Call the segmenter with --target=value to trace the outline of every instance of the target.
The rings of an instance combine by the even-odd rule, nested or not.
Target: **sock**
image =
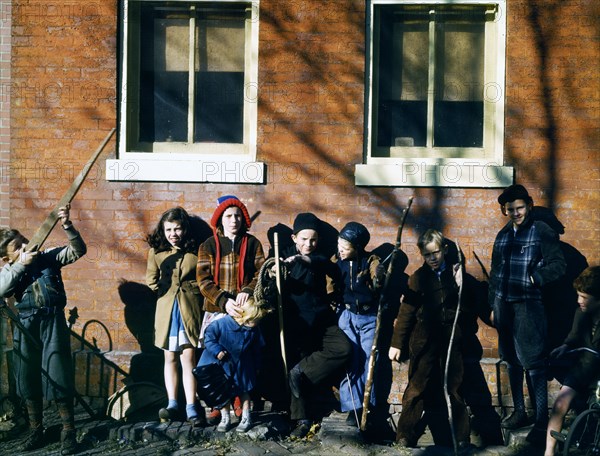
[[[74,422],[74,408],[72,399],[60,399],[55,401],[56,403],[61,421],[63,426],[63,430],[67,431],[75,429]]]
[[[186,404],[186,414],[188,419],[191,418],[198,416],[198,413],[195,404]]]
[[[25,401],[29,419],[30,427],[32,430],[40,428],[42,425],[43,412],[42,401],[40,400],[27,400]]]
[[[223,424],[229,424],[230,422],[230,416],[228,411],[222,409],[221,412],[221,418],[220,423]]]
[[[249,408],[247,409],[243,409],[242,414],[242,419],[245,420],[249,420],[250,418],[250,410]]]
[[[178,404],[177,400],[173,399],[169,399],[168,402],[167,408],[177,410],[178,408]]]
[[[535,396],[535,401],[536,425],[547,425],[548,419],[548,408],[547,385],[546,369],[543,368],[529,370],[529,374],[531,379],[531,383],[533,387],[533,392],[529,392]]]
[[[525,413],[525,408],[523,390],[523,377],[524,371],[521,366],[512,365],[508,365],[508,372],[510,387],[513,399],[514,408],[515,412],[521,412]]]

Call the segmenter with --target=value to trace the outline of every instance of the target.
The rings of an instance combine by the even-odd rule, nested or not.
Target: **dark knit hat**
[[[218,205],[211,219],[211,226],[216,229],[225,210],[230,207],[235,206],[240,208],[246,224],[246,229],[249,229],[251,226],[251,219],[249,215],[248,211],[246,207],[236,196],[230,195],[226,195],[221,197],[217,200]]]
[[[319,232],[320,226],[320,221],[314,214],[310,213],[299,213],[296,217],[294,221],[293,228],[293,233],[296,234],[300,231],[306,229],[310,229]]]
[[[523,200],[530,205],[533,201],[525,187],[519,184],[515,184],[506,188],[503,192],[498,198],[498,203],[502,206],[509,202],[513,202],[519,199]]]
[[[363,225],[357,222],[348,222],[342,229],[339,234],[339,238],[343,239],[349,242],[356,248],[364,249],[368,243],[370,239],[370,234],[367,228]]]

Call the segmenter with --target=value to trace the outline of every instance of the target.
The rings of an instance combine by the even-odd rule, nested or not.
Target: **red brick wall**
[[[73,328],[79,332],[84,321],[97,318],[109,328],[116,351],[138,350],[139,345],[124,321],[124,306],[117,291],[120,279],[143,283],[147,248],[143,238],[152,229],[162,211],[179,204],[208,221],[219,195],[236,193],[253,213],[260,211],[252,231],[266,245],[266,230],[279,222],[290,225],[297,212],[312,211],[337,228],[354,219],[365,223],[372,233],[371,248],[394,240],[400,213],[410,195],[416,196],[402,242],[409,259],[408,274],[421,263],[415,245],[418,234],[430,226],[441,228],[450,239],[458,240],[466,254],[469,273],[483,277],[472,252],[476,252],[487,268],[495,235],[505,222],[496,205],[497,189],[355,188],[354,165],[362,162],[364,137],[365,1],[290,1],[262,0],[260,6],[258,160],[267,163],[267,185],[256,185],[105,182],[102,159],[114,156],[114,138],[73,204],[73,220],[91,246],[86,258],[64,270],[70,306],[77,306],[82,319]],[[578,249],[593,264],[600,263],[598,118],[600,98],[598,69],[598,2],[592,0],[570,1],[509,1],[508,16],[505,164],[515,166],[517,181],[528,186],[537,204],[551,207],[567,229],[561,239]],[[10,224],[31,235],[102,139],[116,123],[117,33],[116,2],[82,2],[51,3],[34,0],[13,1],[12,33],[11,162]],[[484,327],[480,332],[486,356],[497,356],[494,330]],[[64,241],[59,229],[49,243]]]
[[[7,0],[0,0],[0,227],[8,226],[9,222],[9,203],[10,181],[9,177],[10,159],[10,97],[11,57],[11,2]]]

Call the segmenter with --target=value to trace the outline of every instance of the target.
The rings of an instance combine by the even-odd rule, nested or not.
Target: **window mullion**
[[[195,6],[191,6],[190,9],[189,32],[189,58],[188,97],[188,130],[187,135],[189,144],[193,144],[194,140],[194,129],[195,121],[194,123],[195,101],[195,74],[196,38],[195,40],[196,32],[196,21]]]
[[[433,148],[434,115],[435,66],[435,11],[430,9],[429,16],[429,43],[428,68],[429,66],[428,77],[427,104],[427,129],[426,148]]]

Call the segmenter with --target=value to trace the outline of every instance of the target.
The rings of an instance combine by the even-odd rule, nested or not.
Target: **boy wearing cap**
[[[238,198],[231,194],[218,198],[218,205],[213,214],[210,223],[214,234],[199,246],[196,274],[197,282],[204,299],[204,309],[205,313],[200,336],[202,339],[206,327],[214,319],[227,314],[235,318],[242,315],[242,307],[253,294],[258,278],[258,273],[265,260],[263,248],[259,240],[248,233],[251,221],[247,208]],[[213,411],[208,418],[210,423],[228,418],[220,415],[217,411]],[[236,413],[242,412],[238,405]]]
[[[502,213],[511,219],[497,234],[493,248],[489,287],[489,303],[493,310],[492,321],[498,332],[500,356],[507,363],[510,386],[515,410],[501,425],[507,429],[515,429],[528,424],[523,392],[523,375],[525,370],[531,382],[533,396],[532,400],[535,404],[535,423],[526,440],[536,445],[543,445],[548,421],[546,350],[547,328],[545,311],[542,299],[542,290],[545,285],[558,279],[565,273],[566,264],[560,248],[558,236],[548,225],[541,221],[534,221],[531,215],[533,200],[522,185],[512,185],[505,189],[498,199]]]
[[[347,338],[337,325],[336,316],[332,306],[332,301],[327,291],[327,279],[330,278],[335,283],[339,281],[339,271],[330,259],[316,251],[321,223],[313,213],[300,213],[294,221],[292,239],[294,244],[283,250],[281,254],[288,269],[283,298],[286,354],[289,364],[294,366],[289,373],[289,383],[291,394],[291,417],[297,424],[291,435],[298,438],[307,436],[313,421],[309,415],[307,399],[310,387],[320,384],[346,364],[351,354],[351,345]]]
[[[340,270],[342,287],[341,294],[342,304],[338,322],[339,326],[349,339],[352,345],[352,357],[349,371],[342,381],[339,388],[341,412],[349,412],[346,422],[350,425],[358,426],[363,412],[362,407],[370,355],[375,333],[379,296],[378,292],[381,288],[385,279],[385,270],[378,256],[369,254],[364,250],[370,239],[370,233],[364,225],[356,222],[349,222],[341,230],[338,237],[338,251],[333,260]],[[370,398],[370,404],[375,407],[376,397],[373,393]]]

